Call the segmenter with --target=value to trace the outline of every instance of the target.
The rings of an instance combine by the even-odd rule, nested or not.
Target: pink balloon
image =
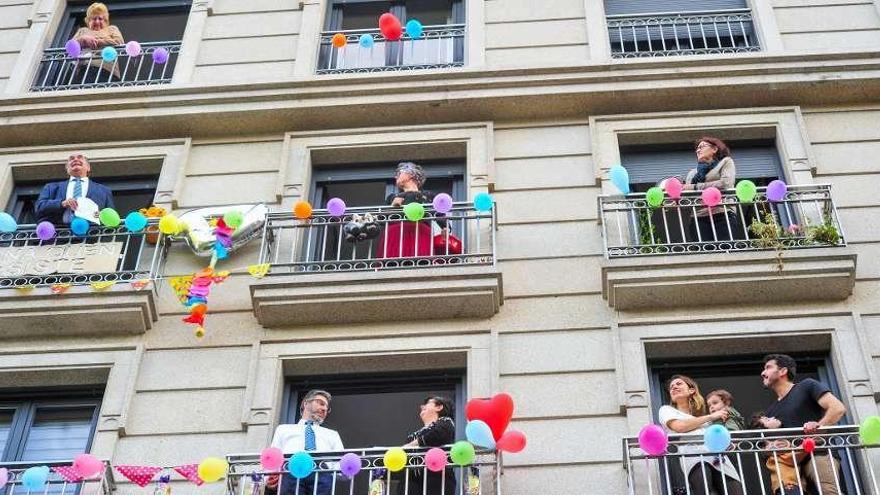
[[[507,430],[498,440],[496,444],[496,449],[500,451],[515,453],[522,451],[526,445],[526,438],[523,432],[515,430]]]
[[[665,190],[668,195],[672,199],[680,199],[682,194],[683,186],[679,179],[673,177],[666,180],[665,185]]]
[[[721,203],[722,196],[721,192],[718,188],[714,187],[710,187],[703,190],[702,195],[703,204],[709,207],[714,207]]]
[[[283,453],[280,448],[272,447],[268,447],[261,452],[260,461],[262,468],[266,471],[279,471],[283,465],[284,459]]]
[[[140,55],[142,51],[141,45],[136,41],[131,40],[125,46],[125,50],[127,54],[131,57],[136,57]]]
[[[647,454],[653,456],[658,456],[664,454],[668,445],[668,439],[665,431],[660,426],[653,424],[649,424],[642,428],[638,435],[639,447]]]
[[[88,479],[100,474],[104,468],[104,464],[93,455],[84,453],[85,454],[80,454],[75,457],[72,465],[75,471],[82,477]]]
[[[439,448],[435,447],[427,451],[425,455],[425,462],[427,469],[433,472],[438,472],[443,470],[447,464],[447,455],[445,451]]]
[[[0,489],[1,489],[8,483],[9,477],[8,471],[7,468],[0,468]]]

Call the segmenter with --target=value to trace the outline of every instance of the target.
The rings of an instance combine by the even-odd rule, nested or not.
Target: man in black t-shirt
[[[761,374],[764,386],[774,391],[777,396],[777,401],[766,408],[765,415],[758,420],[765,428],[803,428],[804,434],[816,434],[820,427],[834,425],[844,416],[846,409],[842,402],[834,396],[826,385],[810,378],[794,383],[796,372],[796,362],[790,356],[782,354],[771,354],[764,357],[764,368]],[[814,455],[815,463],[809,461],[807,457],[798,457],[801,472],[804,477],[820,487],[822,495],[838,495],[839,491],[836,473],[838,466],[837,461],[826,451],[816,450]],[[771,473],[771,483],[774,487],[778,486],[778,480],[774,483],[775,473]],[[793,492],[786,490],[786,495]]]

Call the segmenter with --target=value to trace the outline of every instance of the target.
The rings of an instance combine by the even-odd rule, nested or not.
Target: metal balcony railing
[[[310,220],[300,220],[288,213],[270,213],[264,227],[260,263],[270,263],[269,274],[364,271],[470,265],[495,265],[495,209],[488,212],[476,211],[470,203],[456,203],[451,211],[444,216],[438,215],[427,205],[424,218],[418,222],[407,221],[401,209],[387,206],[349,208],[343,217],[334,217],[325,210],[315,210]],[[368,213],[373,216],[375,226],[374,237],[352,242],[346,240],[346,225],[357,215],[362,217]],[[456,249],[456,240],[460,241],[460,249]],[[439,228],[445,222],[445,233]]]
[[[51,286],[57,284],[86,285],[97,282],[126,282],[151,278],[155,274],[160,257],[160,251],[154,243],[157,232],[158,219],[150,219],[146,232],[136,233],[128,232],[124,227],[112,228],[93,225],[86,236],[77,236],[68,228],[57,227],[55,238],[43,242],[38,238],[35,225],[22,225],[13,233],[0,233],[0,289],[9,288]]]
[[[409,38],[405,33],[399,41],[387,41],[377,29],[363,29],[321,33],[320,49],[317,74],[358,73],[460,67],[464,65],[465,24],[424,26],[423,37],[416,40]],[[346,37],[346,45],[340,48],[332,47],[332,37],[339,32]],[[360,40],[363,35],[371,35],[374,41],[371,47],[360,46]]]
[[[708,54],[756,52],[761,50],[755,31],[751,13],[748,9],[705,12],[681,13],[669,13],[607,16],[607,25],[613,58],[628,58]]]
[[[722,203],[707,211],[699,192],[686,192],[680,200],[665,199],[660,207],[653,208],[648,204],[644,193],[621,196],[602,196],[598,199],[606,256],[610,258],[656,255],[694,254],[716,252],[794,249],[835,246],[845,246],[844,233],[832,198],[830,185],[791,185],[782,201],[772,202],[767,199],[765,188],[759,188],[753,203],[742,203],[733,191],[722,191]],[[710,213],[714,220],[709,231],[695,227],[695,217]],[[753,222],[760,221],[761,232],[756,233]]]
[[[73,460],[66,461],[30,462],[3,462],[0,466],[8,470],[8,482],[4,487],[5,495],[110,495],[116,487],[112,468],[108,461],[104,461],[104,469],[100,475],[87,480],[69,481],[51,468],[60,467],[71,467]],[[51,469],[44,489],[37,491],[30,491],[22,485],[22,475],[29,467],[46,466]]]
[[[332,476],[331,494],[366,495],[374,480],[382,480],[384,484],[383,494],[405,493],[409,495],[424,495],[437,492],[426,489],[428,476],[440,476],[443,489],[449,484],[455,487],[456,495],[501,495],[501,458],[493,451],[477,449],[474,463],[468,467],[453,466],[450,461],[446,469],[437,473],[430,473],[425,464],[426,448],[407,448],[407,464],[402,470],[392,473],[384,469],[383,457],[387,449],[383,448],[351,449],[339,452],[310,452],[316,466],[311,478]],[[250,495],[261,492],[269,475],[287,472],[287,460],[279,472],[267,472],[261,468],[259,454],[234,454],[226,456],[230,466],[227,473],[227,495]],[[352,478],[345,477],[339,470],[339,460],[348,452],[357,454],[361,460],[361,470]],[[297,495],[311,495],[312,491],[296,486],[290,493]],[[479,479],[479,484],[472,481],[473,476]],[[283,487],[279,486],[276,493],[282,493]],[[285,483],[283,476],[279,483]],[[448,452],[450,448],[443,447]]]
[[[795,483],[801,493],[827,493],[835,489],[837,494],[859,494],[878,493],[877,479],[873,465],[877,460],[877,445],[868,446],[861,442],[857,425],[825,427],[815,434],[806,436],[801,429],[731,431],[732,442],[730,448],[722,454],[710,454],[703,445],[703,435],[670,435],[667,453],[661,456],[648,456],[640,449],[638,439],[634,437],[623,438],[623,459],[630,495],[653,494],[671,495],[676,494],[706,493],[705,487],[692,487],[682,472],[682,459],[705,459],[695,469],[712,469],[711,463],[730,463],[738,475],[743,494],[771,494],[771,478]],[[804,451],[804,441],[809,438],[816,445],[812,453]],[[718,492],[728,493],[730,480],[726,477]],[[833,459],[834,468],[830,468],[829,454]],[[697,478],[702,483],[703,477],[698,473]]]
[[[116,59],[109,63],[102,62],[101,50],[85,50],[78,58],[71,58],[63,47],[45,49],[31,91],[42,91],[156,85],[170,83],[181,47],[181,40],[141,43],[142,53],[134,57],[128,55],[124,45],[114,47],[117,53]],[[167,61],[163,63],[154,63],[153,53],[160,48],[167,52]]]

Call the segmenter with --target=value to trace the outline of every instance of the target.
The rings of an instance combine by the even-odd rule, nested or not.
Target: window
[[[106,2],[110,11],[111,24],[117,26],[126,41],[138,41],[143,49],[140,56],[129,56],[123,47],[117,47],[117,58],[115,62],[106,65],[106,70],[98,70],[100,53],[84,50],[77,61],[69,56],[65,49],[65,43],[83,26],[86,9],[91,2],[69,2],[50,48],[45,51],[32,88],[36,91],[100,87],[157,84],[170,82],[177,59],[190,8],[191,0],[153,0],[149,1],[132,1]],[[153,53],[161,48],[169,54],[165,63],[153,63]],[[90,64],[84,61],[92,58]]]
[[[755,32],[751,14],[745,0],[711,0],[700,2],[689,0],[674,0],[660,3],[643,0],[605,0],[605,9],[613,58],[623,58],[716,53],[731,53],[761,51]]]
[[[330,3],[327,16],[326,29],[322,36],[318,68],[319,73],[375,71],[460,66],[464,63],[464,29],[465,19],[464,0],[337,0]],[[424,27],[423,37],[415,41],[404,35],[400,41],[386,42],[378,29],[378,18],[385,12],[392,12],[404,24],[411,19],[418,19]],[[346,36],[347,44],[342,49],[333,48],[331,41],[333,34],[341,33]],[[373,36],[376,43],[371,47],[360,46],[360,37],[366,34]]]

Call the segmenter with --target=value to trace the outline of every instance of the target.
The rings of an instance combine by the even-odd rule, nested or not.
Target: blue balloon
[[[359,37],[359,45],[364,48],[372,48],[374,44],[374,37],[370,34],[364,34]]]
[[[292,476],[298,479],[302,479],[308,477],[314,470],[315,465],[312,456],[306,452],[298,452],[289,458],[288,465],[289,471]]]
[[[419,21],[415,19],[411,19],[406,23],[405,28],[406,34],[412,39],[420,39],[423,34],[423,26]]]
[[[110,46],[105,46],[101,52],[101,56],[104,62],[111,63],[117,59],[118,54],[115,48]]]
[[[126,217],[124,222],[127,229],[131,232],[139,232],[143,230],[146,226],[148,222],[147,218],[141,213],[137,211],[131,211]]]
[[[79,236],[83,236],[87,235],[89,230],[90,226],[88,221],[79,217],[75,217],[72,221],[70,225],[70,229],[74,234]]]
[[[614,165],[609,171],[609,179],[623,194],[627,194],[630,192],[629,175],[626,169],[619,165]]]
[[[704,434],[704,444],[709,452],[718,453],[725,452],[731,443],[731,436],[729,431],[722,425],[715,424],[707,428]]]
[[[466,437],[469,442],[475,445],[490,449],[494,449],[496,445],[491,429],[483,420],[472,420],[467,423],[466,428]]]
[[[478,193],[474,199],[474,208],[478,211],[484,212],[491,211],[493,205],[493,200],[491,195],[487,193]]]
[[[0,212],[0,232],[7,233],[16,232],[18,225],[14,218],[9,214],[5,212]]]
[[[45,487],[50,471],[49,466],[35,466],[24,471],[21,478],[22,485],[29,491],[33,492],[38,491],[43,491]]]

